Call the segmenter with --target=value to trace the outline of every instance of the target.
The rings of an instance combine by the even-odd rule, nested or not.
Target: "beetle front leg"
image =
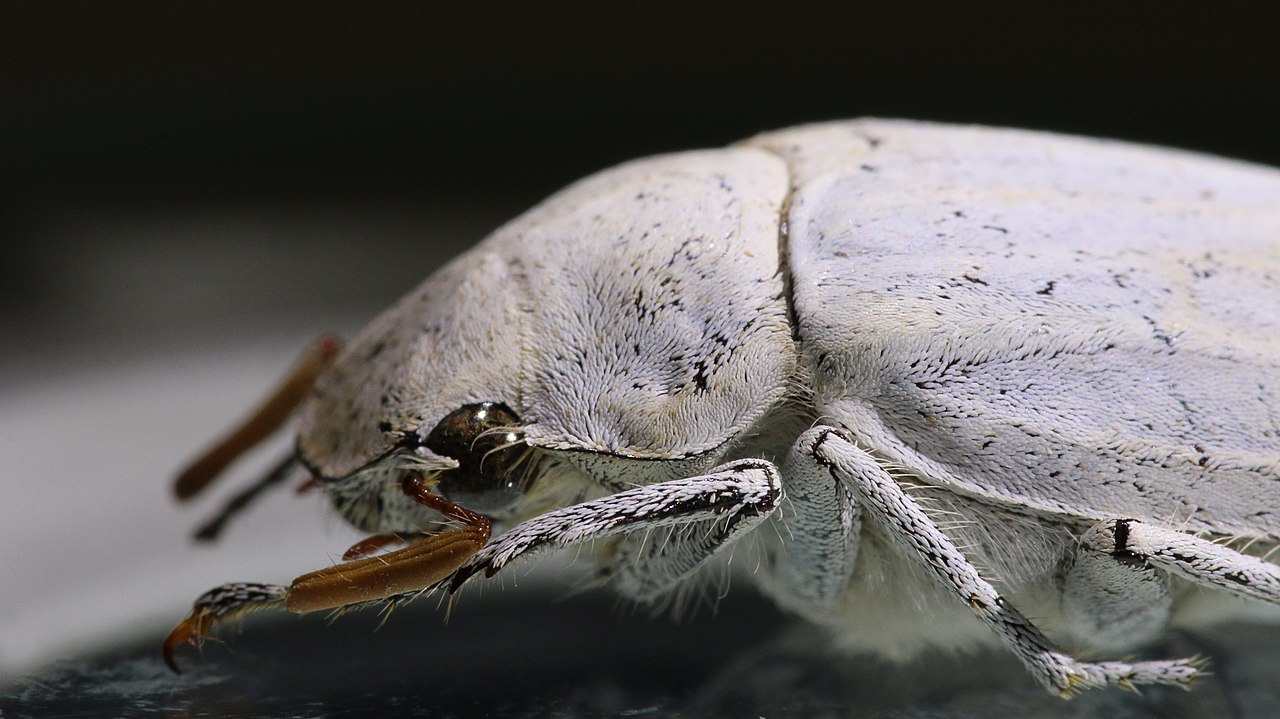
[[[745,531],[775,511],[783,491],[776,466],[761,459],[743,459],[720,466],[706,475],[654,483],[546,513],[523,522],[485,546],[456,572],[449,585],[453,592],[478,573],[491,576],[514,560],[544,549],[574,545],[627,532],[638,532],[659,528],[714,523],[717,529],[710,542],[674,547],[675,560],[666,549],[656,549],[649,555],[658,561],[648,562],[649,579],[633,573],[627,579],[634,592],[645,595],[652,590],[664,589],[691,573]]]
[[[188,643],[199,646],[210,636],[214,627],[255,611],[284,607],[288,588],[275,585],[241,582],[222,585],[203,594],[195,601],[191,614],[176,626],[165,639],[162,648],[162,655],[165,662],[176,675],[181,673],[173,657],[173,652],[179,644]]]
[[[805,432],[797,442],[836,479],[852,490],[871,518],[910,558],[923,564],[944,587],[969,606],[1045,687],[1067,698],[1085,687],[1107,685],[1130,687],[1149,684],[1187,686],[1199,670],[1194,660],[1157,661],[1133,663],[1113,662],[1083,663],[1057,650],[1035,626],[995,590],[954,543],[878,461],[837,428],[821,427]]]
[[[420,474],[410,474],[403,480],[403,491],[417,501],[461,522],[462,526],[431,535],[420,535],[409,547],[381,555],[348,561],[300,576],[287,587],[255,583],[230,583],[211,590],[197,599],[190,614],[171,631],[161,648],[164,660],[176,674],[179,670],[172,657],[176,647],[184,643],[199,645],[217,626],[255,611],[282,607],[295,614],[346,608],[401,597],[414,596],[449,579],[457,569],[489,540],[491,532],[490,520],[433,494]],[[352,548],[347,554],[380,541],[383,537],[374,537]]]
[[[175,673],[180,673],[173,657],[174,650],[183,643],[200,645],[217,626],[259,610],[284,608],[295,614],[360,606],[381,601],[414,596],[447,580],[464,561],[473,555],[489,539],[489,527],[468,525],[431,536],[399,551],[342,563],[297,577],[289,587],[255,583],[229,583],[209,591],[197,599],[190,614],[171,631],[162,645],[163,658]]]

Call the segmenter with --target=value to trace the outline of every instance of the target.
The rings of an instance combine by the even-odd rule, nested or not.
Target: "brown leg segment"
[[[403,480],[403,490],[417,501],[465,525],[429,537],[397,551],[347,562],[313,572],[295,579],[286,596],[286,606],[291,612],[300,613],[336,608],[364,602],[380,600],[394,595],[428,588],[446,578],[487,543],[491,534],[491,522],[488,518],[452,503],[430,491],[424,478],[419,473],[412,473]],[[381,541],[382,536],[375,536],[357,544],[352,550]]]
[[[291,612],[302,613],[340,608],[426,589],[438,584],[450,576],[489,541],[492,526],[488,518],[454,504],[431,492],[421,475],[413,474],[404,480],[404,491],[419,502],[465,524],[413,543],[402,550],[342,563],[298,577],[288,588],[273,585],[242,583],[228,584],[210,591],[198,599],[191,614],[170,633],[163,644],[163,655],[167,664],[177,673],[172,651],[182,643],[199,644],[219,624],[257,610],[283,606]]]
[[[370,557],[388,546],[395,544],[408,544],[433,536],[426,532],[410,533],[392,533],[373,535],[362,540],[351,546],[344,554],[342,558],[344,562],[353,561]]]
[[[472,527],[489,527],[490,519],[448,501],[430,491],[427,481],[417,472],[406,477],[402,483],[404,492],[418,502],[433,509],[450,518]],[[347,562],[367,558],[390,544],[417,542],[432,535],[426,532],[416,533],[392,533],[372,535],[351,546],[343,555],[343,560]]]
[[[464,526],[447,531],[411,545],[399,551],[340,564],[304,575],[294,580],[286,595],[285,606],[291,612],[302,613],[339,608],[431,587],[448,577],[489,540],[489,527]]]
[[[416,472],[410,474],[403,480],[402,487],[405,493],[416,501],[466,525],[489,528],[491,520],[487,517],[450,502],[444,498],[430,491],[428,483],[421,474]]]

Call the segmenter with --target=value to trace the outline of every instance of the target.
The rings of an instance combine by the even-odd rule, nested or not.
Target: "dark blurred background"
[[[665,6],[611,3],[196,3],[92,2],[5,3],[0,9],[0,229],[6,244],[0,266],[0,332],[8,334],[0,371],[92,365],[119,347],[195,350],[249,332],[318,331],[317,313],[350,315],[352,326],[403,292],[447,256],[556,188],[595,169],[648,153],[724,144],[763,130],[823,119],[873,115],[1022,126],[1162,143],[1280,165],[1280,22],[1271,3],[976,3],[687,3]]]

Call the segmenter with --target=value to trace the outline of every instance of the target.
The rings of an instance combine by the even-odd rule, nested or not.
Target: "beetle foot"
[[[231,583],[213,589],[198,598],[191,613],[172,630],[163,643],[162,650],[164,661],[174,673],[181,674],[172,653],[178,645],[185,643],[200,647],[216,626],[258,610],[283,607],[288,590],[282,586],[252,583]]]

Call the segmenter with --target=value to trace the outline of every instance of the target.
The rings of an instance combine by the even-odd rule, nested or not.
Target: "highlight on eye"
[[[424,446],[435,454],[452,458],[458,462],[458,467],[439,474],[438,488],[449,500],[485,514],[501,513],[514,507],[525,494],[536,477],[530,457],[532,450],[522,443],[520,418],[505,404],[497,402],[464,405],[442,418],[425,440]]]

